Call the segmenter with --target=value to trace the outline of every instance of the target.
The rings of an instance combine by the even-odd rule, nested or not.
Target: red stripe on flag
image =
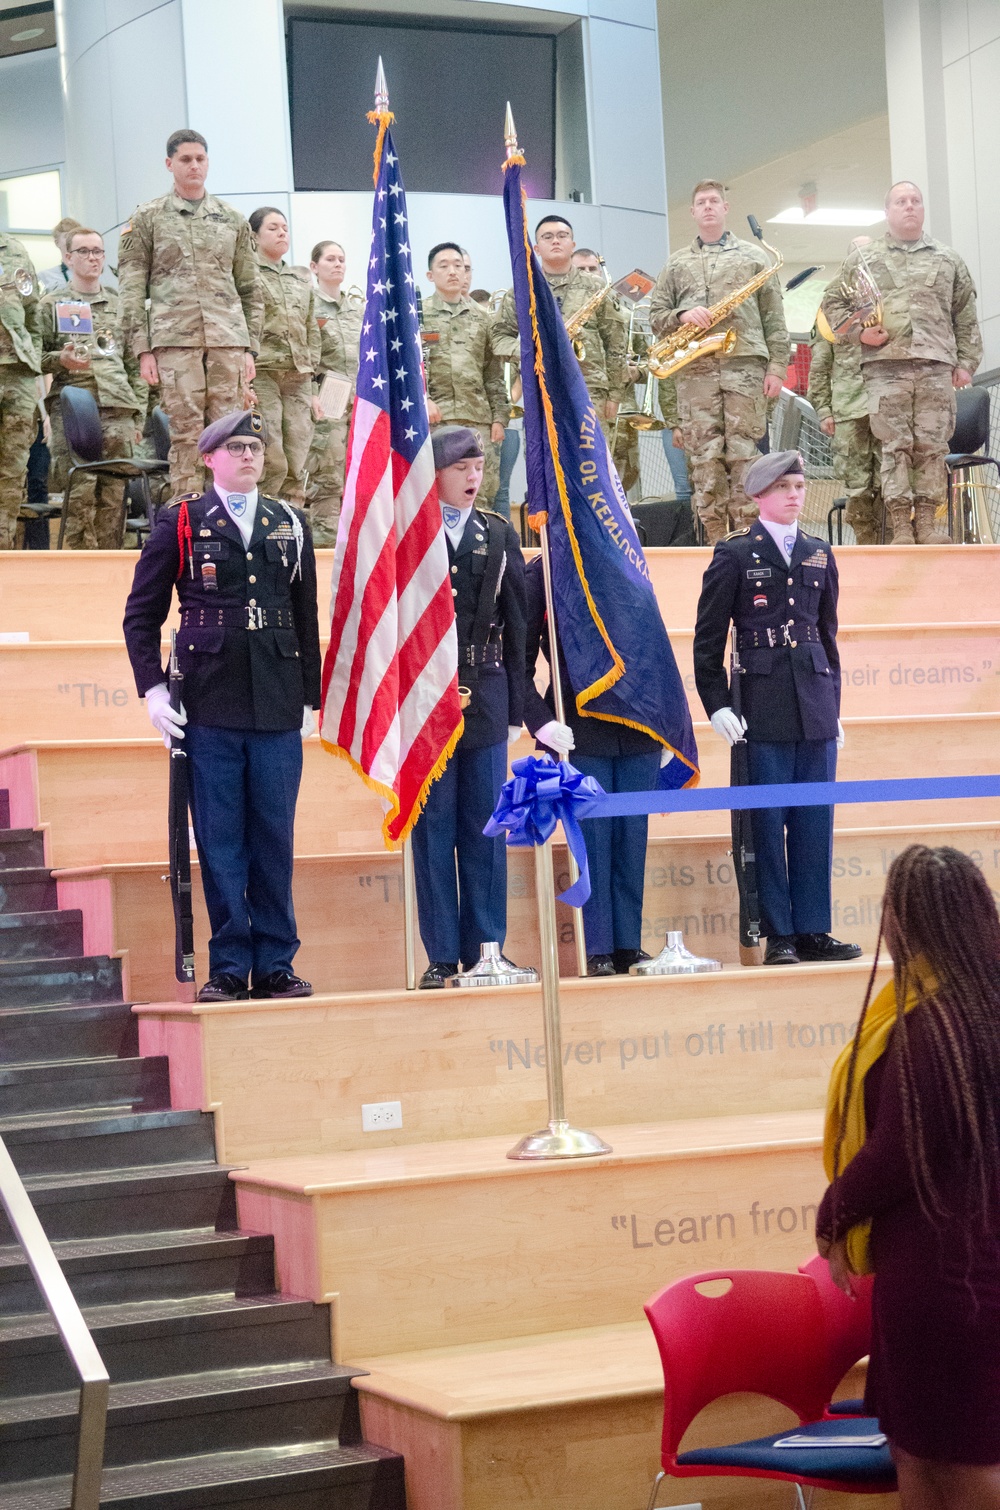
[[[461,714],[459,709],[456,674],[451,680],[414,741],[400,770],[396,785],[400,806],[399,814],[387,824],[389,838],[395,842],[403,834],[431,771],[456,730]]]

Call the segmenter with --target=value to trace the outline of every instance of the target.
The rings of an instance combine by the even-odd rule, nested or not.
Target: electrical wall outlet
[[[362,1132],[373,1132],[402,1127],[402,1115],[401,1102],[397,1101],[362,1104]]]

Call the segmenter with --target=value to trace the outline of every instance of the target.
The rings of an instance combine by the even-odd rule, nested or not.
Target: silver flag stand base
[[[548,1159],[590,1157],[612,1153],[612,1148],[595,1133],[573,1128],[565,1121],[552,1121],[547,1128],[526,1136],[508,1152],[507,1159],[526,1161]]]

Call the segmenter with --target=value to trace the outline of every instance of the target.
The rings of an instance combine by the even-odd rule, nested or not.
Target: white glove
[[[522,729],[520,725],[516,726],[508,725],[508,731],[507,740],[508,746],[512,746],[516,744],[521,735]]]
[[[172,738],[184,739],[183,726],[187,721],[187,716],[182,704],[177,712],[170,706],[170,695],[166,682],[149,689],[145,696],[147,711],[153,725],[162,737],[165,748],[170,749]]]
[[[536,740],[559,755],[560,759],[565,759],[575,746],[575,737],[571,728],[567,725],[557,720],[550,720],[539,728],[535,733]]]
[[[303,741],[316,732],[316,722],[313,710],[311,706],[305,704],[303,712],[303,717],[300,734]]]
[[[845,732],[841,721],[838,718],[837,727],[836,747],[838,751],[843,750],[845,743]]]
[[[730,747],[744,739],[746,727],[746,720],[736,715],[731,707],[723,707],[713,714],[710,719],[711,725],[715,731]]]

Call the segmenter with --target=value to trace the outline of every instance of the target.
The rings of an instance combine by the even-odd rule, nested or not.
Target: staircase
[[[121,1510],[321,1510],[405,1510],[402,1458],[363,1440],[351,1369],[332,1365],[329,1308],[277,1292],[272,1236],[238,1230],[234,1186],[215,1158],[213,1117],[200,1111],[171,1110],[167,1058],[139,1056],[136,1018],[123,997],[120,958],[84,955],[82,912],[57,907],[56,884],[44,862],[44,835],[36,830],[0,828],[0,1133],[27,1188],[111,1376],[102,1505]],[[68,1510],[77,1437],[78,1383],[22,1253],[0,1208],[0,1510]],[[0,792],[0,820],[10,817],[6,792]]]

